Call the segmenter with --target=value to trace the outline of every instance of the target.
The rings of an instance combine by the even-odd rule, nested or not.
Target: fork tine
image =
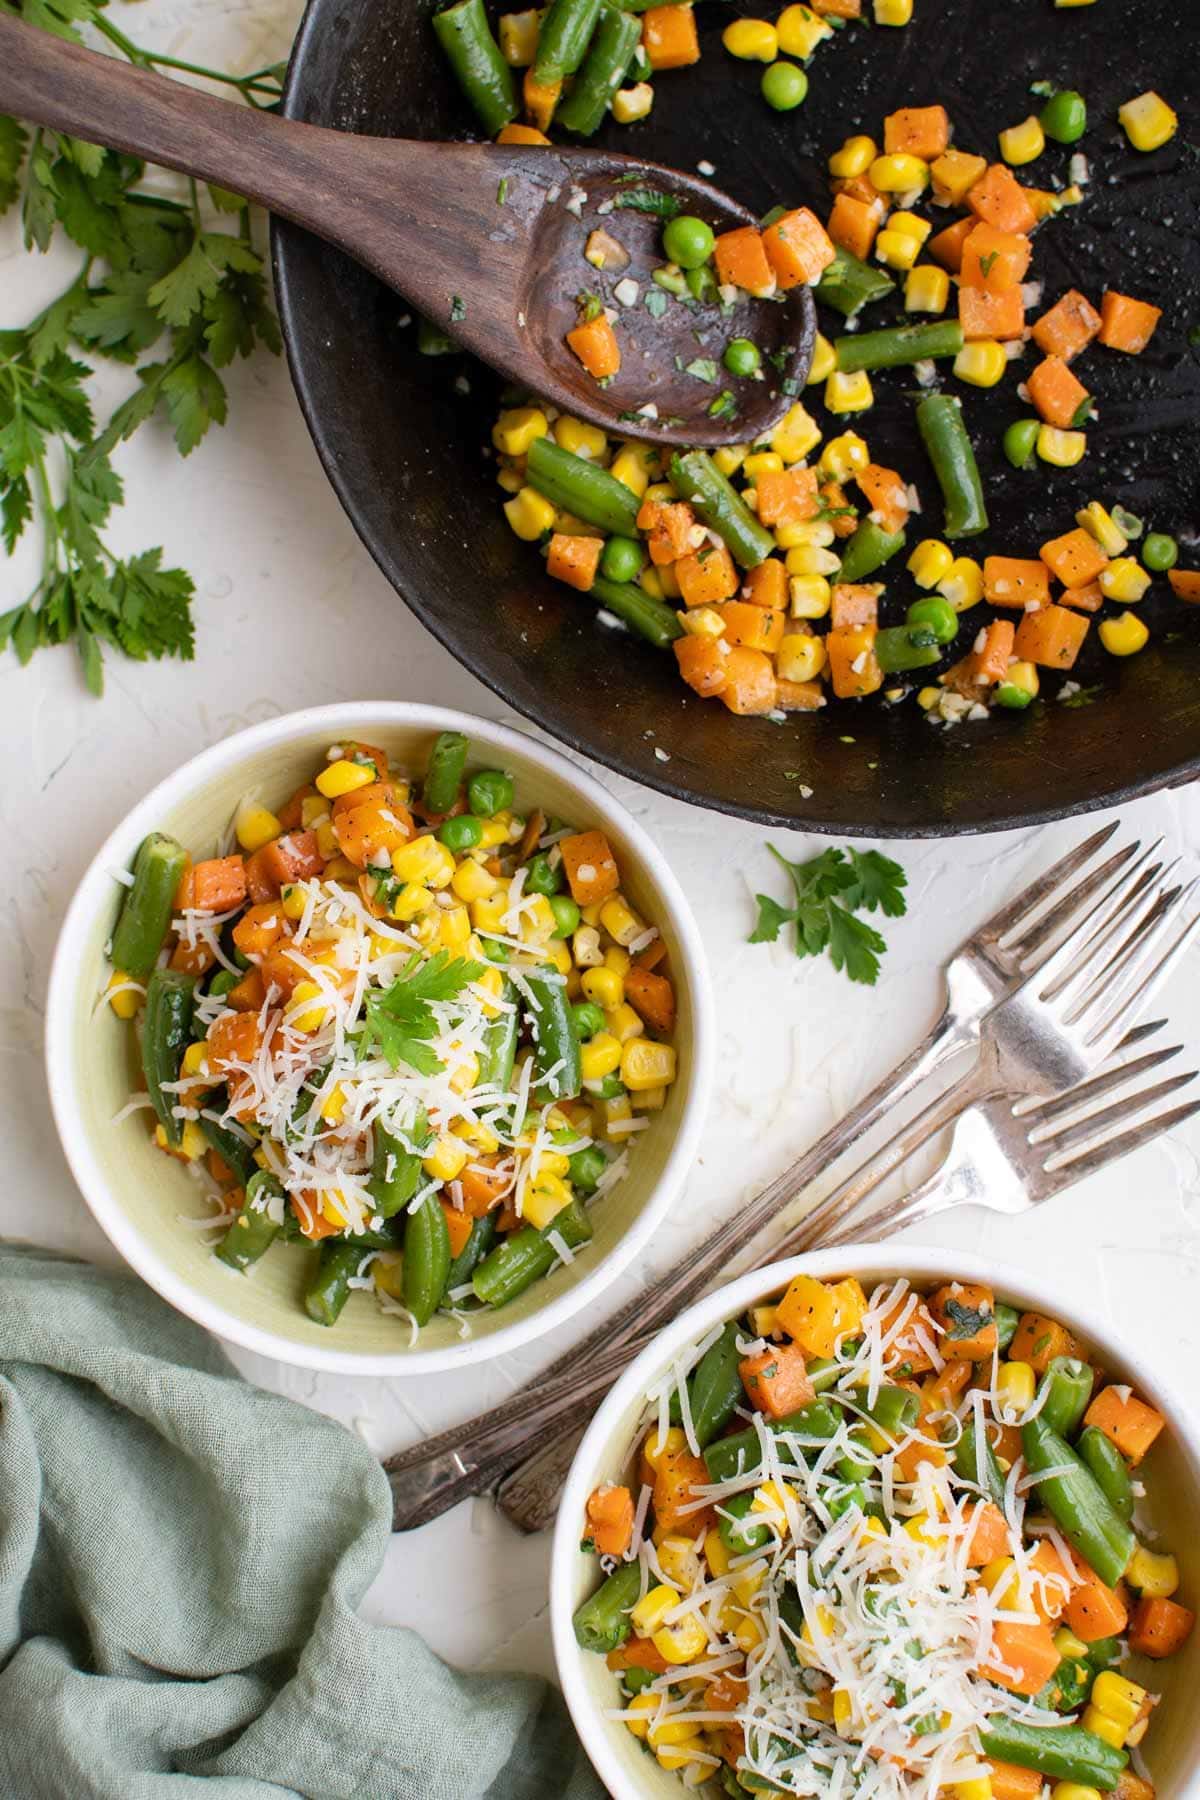
[[[1107,1140],[1087,1153],[1070,1159],[1048,1172],[1055,1184],[1047,1193],[1054,1193],[1085,1178],[1188,1120],[1200,1112],[1200,1097],[1167,1113],[1157,1115],[1131,1130]]]
[[[1094,834],[1060,859],[1031,883],[991,920],[989,929],[999,942],[1015,931],[1098,853],[1118,829],[1119,821],[1115,821]]]
[[[1176,1045],[1147,1054],[1108,1070],[1023,1113],[1014,1115],[1030,1127],[1031,1140],[1036,1130],[1070,1114],[1124,1085],[1130,1080],[1161,1066],[1182,1052],[1182,1045]]]
[[[1165,891],[1159,884],[1162,866],[1155,864],[1144,871],[1126,897],[1101,927],[1090,936],[1074,968],[1038,995],[1040,999],[1053,1004],[1065,1023],[1075,1023],[1110,987],[1116,972],[1147,935],[1157,931],[1180,895],[1179,887]]]
[[[1072,887],[1068,893],[1049,907],[1026,935],[1021,946],[1021,953],[1031,969],[1036,969],[1038,953],[1053,941],[1058,934],[1075,916],[1079,909],[1103,888],[1105,883],[1121,869],[1140,847],[1136,841],[1121,847]]]
[[[1038,999],[1058,998],[1069,980],[1073,980],[1082,968],[1092,967],[1107,948],[1111,925],[1129,906],[1137,908],[1144,896],[1148,873],[1148,860],[1158,846],[1154,845],[1144,851],[1126,866],[1118,878],[1084,914],[1058,946],[1037,966],[1038,984],[1036,991]]]
[[[1046,1153],[1046,1166],[1056,1165],[1059,1159],[1078,1148],[1087,1148],[1098,1142],[1111,1128],[1144,1112],[1148,1106],[1155,1104],[1188,1085],[1198,1077],[1194,1069],[1170,1077],[1116,1101],[1072,1125],[1064,1126],[1037,1140],[1036,1148]]]
[[[1094,1024],[1087,1040],[1089,1046],[1095,1045],[1102,1052],[1105,1041],[1114,1038],[1132,1013],[1144,1010],[1194,940],[1200,927],[1200,910],[1178,932],[1174,941],[1148,969],[1146,964],[1176,923],[1178,912],[1200,892],[1200,879],[1196,879],[1183,890],[1177,906],[1162,914],[1161,928],[1147,935],[1136,956],[1131,957],[1122,979],[1113,985],[1105,995],[1108,1011],[1107,1016]]]

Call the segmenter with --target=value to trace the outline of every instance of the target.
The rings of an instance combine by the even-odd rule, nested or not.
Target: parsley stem
[[[140,48],[106,18],[99,14],[93,21],[102,34],[130,61],[140,67],[168,68],[236,88],[248,99],[253,92],[266,95],[274,102],[279,100],[282,86],[269,69],[258,70],[244,76],[238,76],[226,71],[217,70],[185,60]]]

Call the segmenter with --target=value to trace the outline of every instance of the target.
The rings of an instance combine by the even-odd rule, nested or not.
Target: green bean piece
[[[1095,1673],[1118,1666],[1124,1658],[1125,1645],[1122,1639],[1110,1637],[1092,1642],[1087,1647],[1087,1661]]]
[[[470,1235],[461,1252],[451,1263],[442,1304],[449,1304],[449,1297],[457,1289],[469,1284],[475,1270],[492,1248],[497,1234],[496,1214],[493,1210],[474,1220]]]
[[[905,542],[905,531],[890,533],[869,518],[861,521],[847,541],[838,577],[839,582],[850,584],[860,582],[883,566],[903,549]]]
[[[920,1402],[917,1395],[904,1388],[882,1385],[872,1403],[863,1403],[862,1409],[877,1428],[890,1436],[901,1437],[915,1426],[920,1416]]]
[[[500,999],[508,1005],[486,1027],[476,1086],[492,1088],[499,1095],[507,1092],[511,1082],[520,1027],[520,1015],[516,1000],[516,988],[506,975],[502,984]]]
[[[457,4],[433,15],[433,28],[462,90],[474,108],[489,137],[493,137],[517,116],[518,106],[512,73],[492,35],[482,0],[459,0]]]
[[[224,968],[218,968],[207,984],[206,993],[213,997],[225,997],[232,989],[238,985],[240,977],[232,971]]]
[[[839,1361],[834,1358],[814,1358],[807,1363],[807,1372],[815,1393],[819,1394],[834,1386],[847,1369],[847,1361]],[[842,1347],[849,1361],[860,1347],[858,1340],[846,1340]]]
[[[350,1294],[349,1282],[371,1251],[358,1239],[330,1238],[321,1244],[317,1266],[305,1288],[304,1303],[306,1313],[315,1323],[327,1327],[334,1326]]]
[[[254,1161],[253,1145],[249,1144],[232,1130],[216,1120],[201,1116],[199,1123],[206,1140],[234,1174],[238,1185],[245,1189],[256,1172],[257,1166]],[[209,1104],[213,1110],[217,1110],[216,1098],[210,1095]]]
[[[1005,1481],[992,1447],[987,1441],[986,1432],[980,1438],[973,1423],[966,1423],[952,1453],[952,1462],[959,1479],[977,1486],[997,1505],[1003,1510],[1006,1494]]]
[[[1049,1474],[1037,1484],[1037,1494],[1055,1520],[1065,1537],[1106,1584],[1113,1587],[1123,1574],[1136,1546],[1135,1536],[1113,1507],[1085,1464],[1078,1458],[1061,1436],[1038,1415],[1021,1427],[1023,1453],[1030,1472],[1061,1470],[1066,1472]]]
[[[1127,1463],[1121,1453],[1108,1437],[1095,1426],[1085,1426],[1074,1448],[1119,1518],[1128,1523],[1132,1519],[1135,1503],[1132,1481]]]
[[[752,1516],[754,1490],[748,1490],[728,1496],[719,1503],[718,1532],[727,1549],[735,1556],[763,1548],[771,1541],[773,1534],[771,1526],[759,1517]]]
[[[1108,1793],[1115,1788],[1128,1759],[1126,1753],[1079,1726],[1037,1727],[999,1716],[986,1720],[979,1735],[985,1755],[1037,1771],[1056,1780],[1072,1782]]]
[[[788,1655],[794,1665],[800,1661],[797,1646],[793,1640],[801,1639],[807,1622],[802,1603],[793,1583],[787,1580],[778,1591],[777,1602],[780,1621],[786,1628],[782,1635]]]
[[[408,1214],[405,1229],[402,1274],[403,1303],[420,1327],[426,1325],[444,1297],[452,1259],[447,1221],[437,1197],[431,1192],[415,1211]]]
[[[584,60],[600,15],[602,0],[553,0],[541,21],[532,78],[541,86],[550,86],[579,69]]]
[[[1020,419],[1010,424],[1003,434],[1002,445],[1005,456],[1011,466],[1019,470],[1029,467],[1034,459],[1042,422],[1037,419]]]
[[[147,1089],[157,1117],[171,1146],[178,1147],[181,1141],[181,1126],[173,1111],[180,1100],[179,1093],[166,1091],[167,1085],[179,1081],[182,1056],[190,1040],[196,982],[195,977],[168,969],[156,969],[150,977],[147,986],[141,1054]]]
[[[632,1666],[622,1671],[622,1687],[625,1694],[631,1698],[649,1686],[656,1677],[653,1670],[645,1667]]]
[[[673,454],[668,470],[670,481],[681,499],[691,504],[698,515],[725,543],[735,560],[744,568],[752,568],[764,561],[776,548],[774,538],[749,510],[742,499],[704,450],[692,450],[683,455]]]
[[[839,337],[834,344],[838,370],[848,373],[909,365],[919,361],[955,357],[963,347],[963,330],[958,320],[937,320],[929,322]]]
[[[589,591],[592,597],[636,634],[657,648],[665,649],[682,634],[682,627],[673,608],[633,584],[613,581],[597,575]]]
[[[879,667],[885,674],[907,671],[932,665],[941,659],[942,651],[936,643],[921,644],[915,641],[915,634],[909,625],[880,629],[875,637],[874,650]]]
[[[863,306],[881,299],[894,290],[895,284],[882,270],[873,267],[846,250],[839,248],[832,262],[827,265],[814,289],[814,298],[849,318],[854,317]]]
[[[455,804],[465,771],[469,746],[466,735],[452,731],[439,733],[431,750],[422,790],[422,800],[427,811],[436,814],[447,814]]]
[[[527,455],[527,478],[531,486],[557,506],[612,534],[632,538],[638,537],[637,519],[640,503],[632,491],[606,471],[560,447],[547,435],[532,440]]]
[[[995,1319],[998,1337],[998,1350],[1003,1353],[1011,1343],[1017,1329],[1021,1315],[1019,1310],[1005,1303],[997,1302],[995,1308]]]
[[[1087,1699],[1095,1673],[1086,1661],[1064,1658],[1044,1687],[1035,1698],[1035,1703],[1043,1708],[1066,1714],[1073,1714],[1079,1710]]]
[[[816,1447],[834,1437],[842,1422],[842,1414],[825,1400],[816,1400],[795,1412],[765,1423],[765,1428],[778,1439],[789,1433],[802,1440],[798,1448],[782,1440],[777,1447],[781,1467],[796,1466],[797,1458],[809,1444]],[[752,1473],[761,1466],[761,1448],[758,1430],[751,1426],[743,1432],[716,1440],[705,1449],[703,1455],[711,1482],[724,1481],[735,1475]]]
[[[528,1227],[511,1235],[488,1255],[476,1270],[472,1279],[476,1297],[484,1303],[496,1307],[505,1305],[550,1271],[558,1255],[547,1234],[559,1236],[570,1251],[578,1249],[592,1238],[592,1226],[582,1206],[575,1200],[555,1215],[544,1231]]]
[[[573,1617],[573,1627],[577,1643],[585,1651],[604,1654],[620,1646],[631,1633],[630,1612],[639,1600],[641,1582],[640,1563],[635,1559],[618,1567],[595,1593],[578,1608]]]
[[[452,354],[458,350],[458,346],[444,329],[419,313],[417,319],[417,348],[419,353],[426,356],[438,356]]]
[[[580,1093],[582,1082],[580,1045],[575,1030],[564,981],[551,968],[540,972],[526,971],[522,979],[528,989],[531,1025],[534,1041],[534,1064],[537,1077],[537,1098],[542,1102],[574,1098]]]
[[[424,1109],[420,1107],[411,1127],[406,1133],[413,1146],[411,1150],[378,1118],[373,1125],[372,1171],[367,1185],[378,1215],[386,1219],[396,1216],[411,1200],[422,1182],[421,1152],[432,1136]]]
[[[1038,1394],[1047,1394],[1039,1415],[1058,1434],[1069,1441],[1078,1429],[1091,1397],[1095,1374],[1087,1363],[1075,1358],[1055,1357],[1050,1362],[1039,1385]]]
[[[268,1171],[257,1169],[246,1184],[242,1209],[215,1250],[215,1255],[233,1270],[244,1271],[262,1256],[280,1232],[285,1218],[289,1216],[283,1189],[277,1178]]]
[[[957,397],[941,394],[928,394],[918,404],[916,410],[918,428],[943,494],[945,512],[944,529],[946,537],[952,539],[980,534],[989,527],[978,463],[964,422],[961,402]]]
[[[188,863],[187,851],[171,837],[155,831],[145,838],[134,859],[133,884],[125,892],[118,920],[111,937],[109,955],[115,971],[137,978],[146,977],[154,967],[170,927],[175,894]]]
[[[555,122],[578,135],[590,137],[602,123],[614,96],[623,83],[630,60],[640,41],[639,21],[628,13],[613,7],[605,7],[585,61],[570,95],[557,111]],[[568,0],[556,0],[542,27],[539,52],[555,10]]]
[[[946,645],[954,641],[959,628],[959,618],[953,607],[941,595],[927,595],[907,608],[905,623],[915,633],[920,634],[916,641],[921,642],[927,633],[939,645]]]
[[[736,1345],[742,1329],[734,1322],[726,1325],[720,1337],[710,1346],[688,1379],[689,1409],[694,1435],[702,1451],[726,1425],[743,1398],[743,1389],[739,1369],[741,1355]],[[671,1396],[670,1417],[673,1424],[682,1423],[682,1410],[677,1389]]]
[[[557,867],[551,864],[549,857],[546,853],[540,852],[531,857],[526,867],[526,876],[523,891],[542,895],[548,897],[559,892],[564,884],[564,877],[561,866]]]
[[[569,1157],[570,1179],[573,1185],[580,1193],[591,1194],[595,1192],[608,1166],[608,1159],[599,1145],[589,1145]]]
[[[875,1474],[875,1462],[869,1447],[858,1432],[851,1432],[855,1450],[847,1450],[837,1457],[835,1465],[839,1477],[848,1484],[863,1484]]]

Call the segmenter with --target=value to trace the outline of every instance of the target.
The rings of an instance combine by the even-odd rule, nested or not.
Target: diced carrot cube
[[[692,4],[652,6],[642,16],[642,46],[653,70],[672,69],[692,65],[700,59],[700,51]]]
[[[1069,362],[1089,344],[1101,329],[1101,316],[1083,294],[1071,288],[1032,326],[1032,338],[1045,355],[1056,355]]]
[[[1094,582],[1100,573],[1108,564],[1109,558],[1090,534],[1080,526],[1042,545],[1040,556],[1042,561],[1063,587],[1070,589],[1083,588]]]
[[[993,1354],[997,1341],[994,1293],[989,1287],[957,1281],[945,1284],[929,1296],[929,1310],[943,1331],[938,1341],[941,1354],[949,1360],[979,1361]]]
[[[317,789],[311,784],[304,784],[294,792],[283,806],[275,810],[282,831],[292,831],[300,828],[302,824],[304,800],[317,795]]]
[[[777,706],[784,711],[812,711],[823,707],[826,703],[821,683],[817,680],[797,682],[780,678],[777,682]]]
[[[342,797],[351,803],[360,796],[359,803],[340,808],[335,800],[333,812],[333,829],[341,854],[357,867],[365,869],[385,852],[389,854],[407,843],[413,834],[412,817],[407,808],[398,802],[391,783],[377,783]]]
[[[950,120],[944,105],[901,108],[884,118],[884,150],[886,154],[909,154],[930,163],[946,150],[950,141]]]
[[[739,1371],[746,1394],[755,1409],[779,1418],[809,1403],[814,1397],[814,1388],[807,1371],[805,1353],[799,1344],[791,1343],[770,1347],[739,1362]]]
[[[763,231],[763,243],[780,289],[788,289],[798,285],[815,283],[823,271],[835,258],[836,250],[824,228],[811,210],[803,207],[785,213]]]
[[[638,1668],[647,1670],[654,1674],[666,1673],[671,1666],[650,1639],[631,1635],[623,1643],[607,1653],[605,1666],[616,1672]]]
[[[739,646],[729,649],[726,664],[727,679],[719,697],[729,710],[739,715],[764,714],[773,710],[777,702],[777,683],[770,657],[758,650]]]
[[[1092,1571],[1072,1591],[1064,1610],[1067,1627],[1084,1643],[1096,1642],[1123,1632],[1128,1620],[1127,1610],[1118,1592],[1101,1581]]]
[[[1039,1800],[1044,1788],[1043,1777],[1038,1771],[989,1758],[992,1800]]]
[[[557,532],[551,536],[547,558],[547,574],[584,593],[590,590],[596,577],[603,548],[603,538],[571,535]]]
[[[648,534],[650,559],[657,565],[672,563],[692,549],[691,533],[696,523],[695,515],[690,505],[685,502],[650,500],[642,502],[636,521],[639,528]]]
[[[874,185],[866,173],[857,176],[837,178],[830,185],[835,197],[842,194],[872,207],[877,219],[882,222],[890,209],[889,198]]]
[[[320,874],[324,863],[314,831],[292,831],[270,842],[247,859],[245,866],[248,895],[253,903],[265,902],[278,896],[283,886],[312,878]]]
[[[223,912],[239,906],[246,899],[247,889],[244,859],[239,853],[228,857],[209,859],[195,864],[182,879],[175,901],[176,910],[192,909],[207,912]]]
[[[1165,1426],[1165,1419],[1160,1412],[1123,1389],[1110,1385],[1102,1390],[1092,1401],[1085,1415],[1085,1423],[1097,1427],[1135,1468],[1141,1462]]]
[[[1072,589],[1066,589],[1060,597],[1060,603],[1080,611],[1094,613],[1100,610],[1106,598],[1097,580],[1083,586]]]
[[[1162,314],[1160,308],[1109,289],[1103,296],[1101,306],[1101,325],[1098,335],[1099,342],[1108,347],[1130,354],[1139,354],[1146,348],[1156,329]]]
[[[744,598],[755,605],[780,609],[786,609],[788,598],[788,578],[785,563],[777,557],[769,557],[747,573],[743,581],[742,594]]]
[[[294,1190],[289,1193],[289,1204],[298,1221],[301,1234],[310,1241],[315,1242],[344,1231],[344,1223],[332,1218],[322,1210],[319,1195],[313,1190]]]
[[[867,500],[871,517],[885,531],[892,534],[902,531],[907,523],[910,510],[907,485],[896,471],[871,462],[855,474],[855,481]]]
[[[1156,1660],[1171,1656],[1186,1641],[1195,1624],[1195,1613],[1170,1599],[1143,1597],[1134,1609],[1129,1636],[1130,1649]]]
[[[1035,612],[1027,612],[1022,619],[1016,633],[1014,649],[1018,659],[1030,661],[1045,667],[1062,670],[1072,668],[1091,624],[1089,619],[1060,605],[1053,604]]]
[[[777,651],[785,631],[786,613],[745,602],[731,601],[717,607],[724,624],[724,636],[729,646],[739,646],[773,655]]]
[[[959,317],[965,340],[991,339],[1002,342],[1019,339],[1023,335],[1025,312],[1020,287],[994,293],[989,289],[960,286],[958,294]]]
[[[969,216],[955,222],[928,240],[927,249],[932,258],[952,273],[958,273],[961,269],[964,248],[966,240],[975,228],[976,220]]]
[[[1050,425],[1065,429],[1079,426],[1086,420],[1089,398],[1088,391],[1073,374],[1064,359],[1052,356],[1044,359],[1026,378],[1030,398],[1041,417]]]
[[[533,67],[528,67],[523,76],[523,102],[526,111],[539,133],[544,134],[548,129],[562,91],[562,81],[558,80],[548,83],[539,82],[535,76]]]
[[[705,544],[701,549],[683,556],[674,564],[674,571],[683,601],[688,608],[719,603],[738,592],[739,577],[729,551],[724,545]]]
[[[1006,1555],[1010,1546],[1009,1528],[1004,1515],[997,1506],[989,1502],[978,1502],[969,1513],[969,1540],[967,1552],[968,1566],[981,1567]],[[961,1363],[958,1367],[969,1368],[969,1364]]]
[[[759,297],[774,291],[775,278],[758,229],[750,225],[717,235],[715,240],[714,259],[718,282],[723,285],[732,285]]]
[[[782,471],[761,473],[757,480],[758,518],[765,525],[771,527],[801,523],[815,517],[820,511],[817,470],[813,467],[795,466]]]
[[[1168,571],[1168,581],[1175,596],[1182,600],[1193,603],[1200,603],[1200,570],[1194,571],[1175,568]]]
[[[686,1525],[691,1534],[697,1535],[707,1516],[711,1518],[711,1509],[697,1506],[694,1489],[708,1483],[707,1469],[702,1459],[685,1450],[663,1455],[657,1464],[653,1486],[653,1508],[656,1525],[667,1530]]]
[[[1043,1623],[1028,1624],[1000,1621],[993,1625],[991,1656],[981,1669],[984,1675],[1009,1691],[1031,1697],[1039,1693],[1062,1660],[1049,1627]]]
[[[474,1220],[464,1207],[455,1207],[449,1200],[439,1196],[439,1202],[446,1222],[450,1248],[452,1258],[459,1256],[469,1240],[474,1224]]]
[[[561,839],[559,846],[572,897],[581,907],[593,904],[607,897],[618,889],[620,882],[618,865],[605,834],[598,830],[590,830]]]
[[[980,646],[947,670],[942,678],[942,684],[972,700],[982,701],[981,688],[995,685],[1004,679],[1013,653],[1015,626],[1010,620],[995,620],[984,629]]]
[[[961,279],[964,285],[1001,292],[1019,287],[1027,271],[1032,254],[1032,246],[1027,236],[999,230],[990,224],[980,221],[964,241],[961,269]]]
[[[837,584],[833,589],[831,600],[830,625],[832,629],[845,629],[868,626],[875,627],[878,622],[878,599],[882,588],[877,584]]]
[[[1043,1374],[1055,1358],[1077,1356],[1081,1348],[1071,1333],[1058,1321],[1035,1312],[1027,1312],[1022,1314],[1007,1353],[1010,1360],[1025,1362],[1031,1365],[1036,1373]]]
[[[235,1065],[254,1063],[263,1042],[263,1029],[257,1013],[247,1012],[222,1013],[210,1027],[207,1037],[210,1069],[218,1076],[227,1072]]]
[[[1027,234],[1033,230],[1037,222],[1037,215],[1024,190],[1005,164],[992,164],[967,193],[967,206],[976,217],[1004,232]]]
[[[566,334],[566,341],[585,369],[592,377],[598,380],[612,376],[619,372],[621,365],[621,351],[612,325],[604,313],[599,313],[596,317],[579,324]]]
[[[860,698],[877,691],[883,684],[883,674],[875,655],[876,628],[870,625],[829,630],[825,639],[831,683],[838,698]]]
[[[1033,1606],[1044,1623],[1053,1624],[1061,1618],[1081,1580],[1079,1570],[1068,1552],[1066,1559],[1051,1540],[1045,1538],[1038,1545],[1026,1565],[1027,1574],[1031,1577]]]
[[[513,1178],[509,1173],[489,1162],[477,1160],[466,1165],[459,1178],[464,1210],[474,1218],[484,1216],[498,1205],[510,1190]]]
[[[289,927],[278,901],[261,903],[250,907],[243,913],[232,929],[233,942],[243,955],[253,960],[260,958],[282,937],[289,933]]]
[[[880,220],[877,207],[843,192],[837,195],[828,220],[827,231],[832,242],[862,260],[869,259],[879,227]]]
[[[216,952],[212,945],[202,938],[197,938],[195,942],[189,944],[185,938],[181,938],[174,947],[169,958],[169,965],[173,970],[197,976],[206,973],[216,961]]]
[[[512,122],[503,126],[496,139],[497,144],[516,144],[530,146],[540,145],[548,146],[551,140],[543,132],[535,127],[516,122]]]
[[[673,649],[681,675],[686,684],[702,697],[711,697],[719,694],[725,686],[728,676],[727,665],[728,647],[722,638],[693,636],[686,634],[674,641]]]
[[[669,978],[633,964],[624,977],[626,999],[646,1024],[656,1031],[667,1033],[673,1029],[675,1018],[675,998],[673,984]]]
[[[1049,604],[1050,590],[1047,568],[1041,560],[990,556],[985,559],[983,567],[984,597],[994,605],[1023,609],[1028,603]]]
[[[635,1513],[633,1498],[628,1488],[622,1485],[606,1484],[593,1491],[586,1504],[586,1514],[590,1537],[598,1554],[616,1557],[623,1556],[632,1539]]]

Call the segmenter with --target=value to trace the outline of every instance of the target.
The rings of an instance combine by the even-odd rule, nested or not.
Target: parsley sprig
[[[441,1028],[431,1008],[434,1003],[452,1000],[462,989],[485,972],[482,963],[451,957],[443,949],[427,960],[415,952],[388,988],[367,992],[364,1022],[359,1038],[359,1056],[367,1055],[377,1043],[379,1052],[394,1070],[403,1062],[425,1077],[438,1074],[445,1066],[428,1044]]]
[[[791,863],[771,844],[767,847],[789,874],[797,902],[790,909],[763,893],[755,896],[760,911],[749,942],[775,942],[784,924],[795,923],[795,948],[800,957],[815,956],[827,950],[834,967],[856,982],[875,985],[886,944],[881,934],[855,914],[865,910],[899,918],[907,912],[903,890],[908,880],[901,866],[876,851],[830,849],[806,861]]]
[[[119,445],[156,414],[167,417],[180,455],[189,455],[211,426],[225,423],[228,399],[219,371],[261,345],[277,354],[280,341],[245,200],[210,185],[205,218],[194,181],[179,201],[145,191],[141,161],[43,128],[30,133],[14,120],[0,116],[0,214],[19,204],[26,248],[45,251],[59,230],[81,248],[83,259],[72,282],[29,324],[0,332],[0,540],[10,556],[28,529],[41,527],[42,566],[30,594],[0,617],[0,649],[10,644],[24,664],[38,648],[75,641],[88,689],[101,692],[103,644],[138,659],[193,655],[192,578],[180,568],[166,568],[159,547],[121,559],[108,548],[100,534],[125,496],[110,457]],[[57,35],[79,41],[79,26],[92,26],[136,66],[176,68],[231,86],[254,106],[272,106],[280,95],[281,66],[237,76],[138,48],[104,16],[105,0],[16,0],[12,10]],[[93,370],[78,354],[130,366],[139,385],[99,428],[87,390]]]

